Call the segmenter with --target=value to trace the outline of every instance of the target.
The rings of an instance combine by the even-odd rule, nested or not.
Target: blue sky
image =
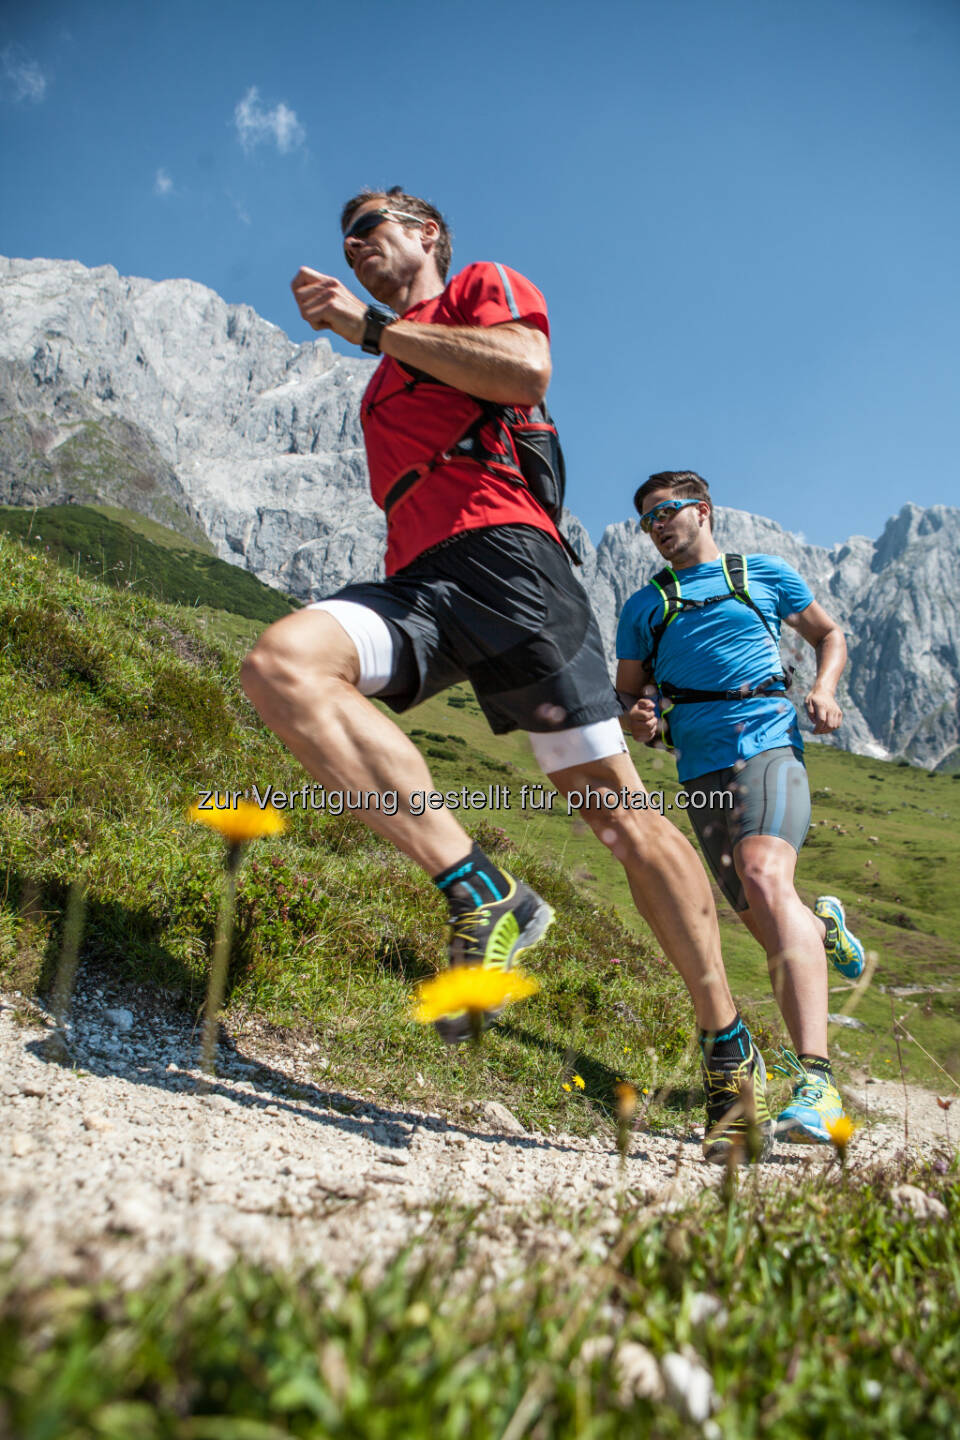
[[[960,504],[960,297],[957,280],[960,245],[960,5],[952,0],[619,0],[556,4],[362,0],[345,3],[162,3],[149,7],[109,0],[6,0],[0,12],[0,184],[4,198],[0,250],[9,255],[67,257],[157,279],[186,275],[256,309],[299,341],[311,338],[289,298],[288,281],[302,262],[347,279],[335,223],[341,201],[361,186],[398,183],[439,203],[455,229],[454,266],[494,258],[525,272],[547,295],[553,326],[554,379],[550,399],[568,454],[569,502],[593,534],[629,514],[632,489],[654,469],[694,467],[709,479],[717,500],[769,516],[821,545],[879,531],[904,502]]]

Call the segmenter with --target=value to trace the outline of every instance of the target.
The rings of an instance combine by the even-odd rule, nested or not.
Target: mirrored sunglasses
[[[647,534],[651,533],[655,522],[659,519],[668,520],[674,513],[687,506],[699,504],[699,498],[687,498],[685,499],[677,499],[661,502],[640,517],[640,525],[643,532]]]

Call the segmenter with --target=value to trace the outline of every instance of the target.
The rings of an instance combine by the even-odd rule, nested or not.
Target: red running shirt
[[[390,510],[385,571],[389,575],[410,564],[423,551],[460,532],[505,524],[526,524],[543,530],[559,541],[555,525],[524,487],[508,477],[511,469],[458,456],[446,462],[437,458],[454,445],[477,416],[477,404],[465,393],[447,385],[424,379],[408,390],[410,374],[387,355],[373,374],[363,398],[361,412],[373,499],[381,509],[394,484],[415,467],[424,472]],[[455,326],[486,326],[519,321],[533,325],[549,338],[549,325],[544,297],[526,278],[504,266],[485,261],[467,266],[435,297],[412,307],[401,317],[407,321]]]

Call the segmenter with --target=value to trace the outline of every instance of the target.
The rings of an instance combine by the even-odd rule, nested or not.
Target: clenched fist
[[[366,303],[351,293],[338,279],[302,266],[290,284],[302,318],[317,331],[329,329],[351,343],[359,345],[362,341],[365,327]]]

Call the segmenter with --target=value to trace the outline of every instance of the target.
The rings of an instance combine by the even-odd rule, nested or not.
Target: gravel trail
[[[49,1025],[40,1009],[15,995],[0,996],[0,1097],[4,1162],[0,1176],[0,1258],[26,1277],[112,1278],[132,1286],[164,1260],[181,1254],[220,1268],[236,1257],[293,1267],[319,1262],[334,1273],[347,1274],[365,1262],[377,1271],[411,1238],[429,1232],[438,1203],[483,1206],[475,1227],[478,1258],[495,1273],[513,1257],[555,1253],[574,1242],[545,1206],[584,1217],[579,1243],[598,1246],[615,1228],[618,1199],[656,1213],[721,1180],[721,1172],[702,1163],[696,1136],[634,1133],[630,1153],[622,1165],[611,1135],[590,1138],[525,1131],[506,1108],[488,1103],[469,1125],[412,1109],[390,1108],[317,1083],[315,1049],[263,1039],[221,1045],[217,1077],[205,1082],[198,1067],[198,1040],[182,1015],[141,1011],[93,989],[76,994],[69,1034],[72,1067],[48,1058]],[[854,1165],[891,1155],[904,1147],[903,1088],[888,1081],[847,1086],[847,1096],[871,1114],[891,1117],[860,1132],[851,1146]],[[950,1139],[936,1097],[909,1086],[908,1123],[911,1146],[928,1152]],[[762,1185],[796,1184],[809,1167],[823,1169],[834,1157],[820,1148],[780,1147],[759,1173]]]

